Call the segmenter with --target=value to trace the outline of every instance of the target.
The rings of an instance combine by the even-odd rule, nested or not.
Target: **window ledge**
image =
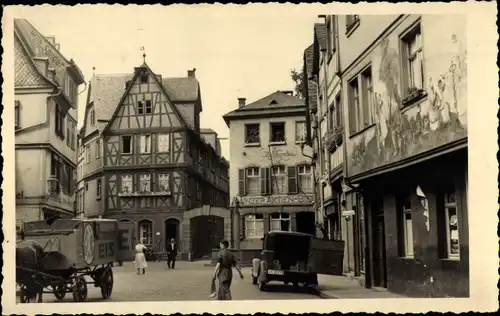
[[[304,144],[307,142],[305,141],[295,141],[295,144],[301,145],[299,144]]]
[[[96,197],[96,200],[101,200],[101,197]]]
[[[403,109],[415,104],[420,101],[423,102],[424,100],[428,95],[426,91],[424,90],[418,90],[418,91],[406,95],[402,100],[402,105],[401,109]]]
[[[270,144],[268,145],[273,146],[279,146],[286,145],[286,141],[272,141],[268,143]]]
[[[245,143],[244,147],[260,147],[260,143]]]
[[[128,156],[133,154],[131,153],[121,153],[122,157],[123,155]]]
[[[376,123],[373,123],[363,128],[362,129],[351,134],[350,134],[349,138],[351,139],[360,134],[362,134],[362,133],[376,125]]]
[[[360,20],[358,19],[357,19],[350,24],[346,26],[346,33],[345,33],[347,38],[351,36],[354,31],[358,28],[360,24]]]
[[[445,262],[460,262],[460,257],[450,257],[446,258],[440,258],[440,261]]]

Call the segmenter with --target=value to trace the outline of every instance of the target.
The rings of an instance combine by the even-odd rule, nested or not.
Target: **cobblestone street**
[[[213,267],[205,266],[206,262],[177,262],[176,270],[169,270],[165,262],[148,263],[149,267],[145,275],[137,275],[132,263],[126,263],[121,267],[114,267],[114,288],[111,298],[106,302],[141,301],[176,301],[199,300],[212,300],[209,297],[210,283]],[[252,285],[250,268],[243,268],[244,277],[243,281],[236,276],[233,280],[232,291],[233,299],[238,300],[320,299],[315,292],[301,287],[295,289],[291,286],[286,286],[279,283],[271,284],[267,292],[260,292],[256,286]],[[89,285],[88,302],[97,302],[102,301],[99,287],[94,289],[93,285]],[[52,294],[44,294],[44,302],[58,302]],[[67,293],[65,299],[61,302],[72,302],[72,293]]]

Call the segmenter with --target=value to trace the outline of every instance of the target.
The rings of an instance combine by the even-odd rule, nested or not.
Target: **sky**
[[[60,50],[68,60],[73,58],[82,71],[88,83],[95,67],[95,74],[132,73],[134,67],[139,66],[143,61],[141,46],[145,48],[146,61],[153,71],[165,77],[187,77],[187,70],[196,68],[196,76],[200,83],[203,106],[203,111],[200,119],[202,128],[213,128],[221,138],[229,137],[229,130],[222,117],[226,113],[236,109],[239,97],[245,97],[249,103],[278,90],[294,90],[294,84],[290,76],[290,69],[302,67],[303,51],[313,42],[313,24],[319,20],[318,14],[304,13],[297,9],[281,10],[263,10],[261,5],[245,6],[223,5],[210,5],[190,6],[183,5],[165,6],[115,6],[99,5],[53,6],[44,5],[32,7],[21,7],[16,17],[28,19],[44,36],[54,36],[60,45]],[[82,84],[79,99],[79,127],[83,120],[86,92]],[[229,159],[229,140],[221,140],[223,156]]]

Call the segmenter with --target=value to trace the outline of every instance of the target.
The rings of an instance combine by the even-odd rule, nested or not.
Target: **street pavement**
[[[202,300],[216,300],[209,297],[211,278],[214,267],[206,266],[207,261],[187,262],[176,262],[176,270],[171,270],[167,268],[166,262],[150,262],[145,275],[137,275],[133,263],[127,262],[121,267],[114,267],[114,286],[112,296],[105,302],[156,301],[179,301]],[[319,295],[313,290],[301,287],[295,288],[278,283],[271,283],[265,293],[261,292],[252,282],[250,268],[243,268],[244,279],[241,280],[235,270],[232,287],[231,288],[233,300],[275,300],[298,299],[320,299]],[[92,284],[88,284],[88,301],[93,302],[103,301],[101,297],[100,288],[95,288]],[[44,302],[58,302],[53,294],[47,293],[44,297]],[[61,302],[72,302],[72,293],[67,293],[65,299]]]

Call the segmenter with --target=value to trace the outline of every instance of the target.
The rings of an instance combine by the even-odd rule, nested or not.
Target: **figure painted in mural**
[[[396,50],[390,46],[389,38],[384,38],[381,43],[381,58],[379,74],[379,78],[385,85],[388,96],[390,106],[394,103],[397,105],[401,103],[398,87],[398,84],[400,76],[399,71],[398,54]]]
[[[375,105],[377,120],[377,129],[376,133],[378,138],[377,141],[377,149],[380,157],[381,153],[382,155],[383,142],[384,142],[388,132],[386,117],[385,113],[384,112],[384,105],[383,100],[380,94],[381,93],[375,93]]]

